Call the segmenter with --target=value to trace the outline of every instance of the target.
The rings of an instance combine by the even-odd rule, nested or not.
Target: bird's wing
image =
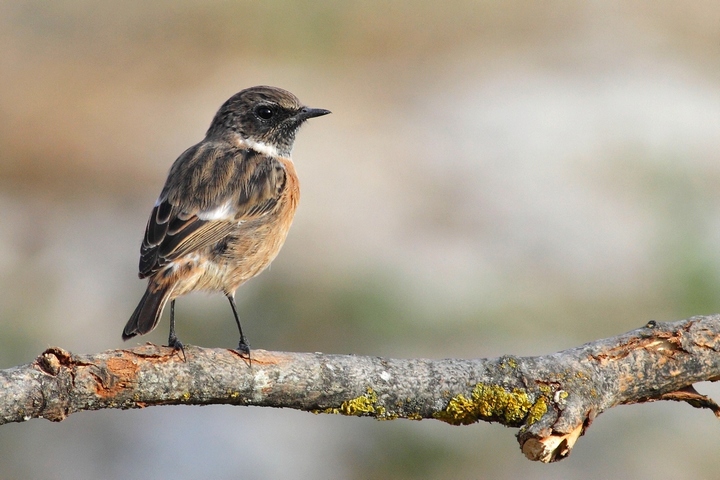
[[[172,260],[214,245],[236,231],[238,225],[265,215],[274,209],[286,186],[286,171],[283,165],[277,158],[260,154],[253,150],[233,148],[226,144],[212,145],[201,143],[187,150],[173,165],[162,193],[150,216],[141,248],[139,275],[143,278],[153,274]]]

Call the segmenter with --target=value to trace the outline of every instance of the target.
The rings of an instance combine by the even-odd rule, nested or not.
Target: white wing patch
[[[234,217],[236,212],[232,201],[228,201],[223,204],[213,209],[204,211],[198,212],[197,216],[200,220],[207,221],[228,220],[232,220]]]

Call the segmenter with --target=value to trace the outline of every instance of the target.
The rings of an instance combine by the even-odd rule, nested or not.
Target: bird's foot
[[[246,338],[241,338],[237,348],[234,350],[239,353],[242,358],[248,360],[249,365],[251,365],[250,346],[245,339]]]
[[[169,347],[173,349],[173,353],[177,351],[181,351],[183,361],[186,362],[187,360],[184,348],[184,345],[179,340],[176,336],[171,336],[168,340],[168,347]]]

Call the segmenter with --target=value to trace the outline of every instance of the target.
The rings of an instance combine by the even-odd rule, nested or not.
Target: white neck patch
[[[250,148],[264,155],[275,157],[281,156],[278,151],[276,147],[262,142],[258,142],[251,140],[247,139],[243,139],[243,143],[247,145]]]

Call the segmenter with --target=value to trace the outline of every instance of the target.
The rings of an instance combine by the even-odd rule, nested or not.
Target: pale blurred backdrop
[[[302,183],[302,200],[286,245],[271,269],[238,291],[240,314],[252,347],[267,349],[431,358],[545,354],[637,328],[651,319],[666,321],[720,311],[720,4],[715,1],[540,2],[320,0],[100,2],[96,0],[8,1],[0,5],[0,369],[28,362],[50,345],[81,354],[167,340],[167,315],[153,334],[123,344],[119,334],[145,288],[136,275],[140,242],[148,215],[172,162],[183,150],[201,139],[216,109],[231,95],[248,86],[266,84],[287,88],[307,104],[334,112],[303,127],[293,155]],[[524,460],[511,429],[489,423],[457,428],[433,421],[388,422],[269,409],[232,407],[174,407],[80,413],[57,425],[41,419],[0,427],[0,479],[207,479],[716,478],[720,469],[720,423],[709,413],[676,403],[614,408],[598,418],[567,461],[548,466]],[[177,303],[178,335],[188,344],[234,348],[237,334],[227,302],[220,296],[190,295]],[[717,386],[701,384],[700,392],[720,394]]]

